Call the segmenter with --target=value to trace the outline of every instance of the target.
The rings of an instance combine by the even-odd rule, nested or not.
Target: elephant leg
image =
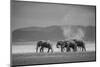
[[[51,53],[53,53],[53,49],[51,49]]]
[[[74,47],[72,47],[73,52],[77,51],[76,50],[76,48]]]
[[[40,50],[40,52],[43,52],[43,47],[41,47]]]
[[[53,53],[53,49],[51,47],[51,53]]]
[[[83,48],[79,47],[79,51],[82,51],[82,49]]]
[[[82,51],[84,51],[84,48],[82,46]]]
[[[76,52],[77,51],[75,47],[74,52]]]
[[[42,48],[40,48],[40,52],[42,52]]]
[[[49,47],[47,52],[48,54],[50,50]]]
[[[69,52],[70,50],[70,48],[68,46],[66,49],[66,52]]]
[[[66,51],[67,53],[67,49],[66,47]]]
[[[75,50],[73,47],[72,49],[73,53]]]
[[[83,49],[84,48],[80,47],[80,51],[83,51]]]
[[[63,52],[63,47],[61,47],[61,52]]]
[[[75,47],[73,49],[75,53],[77,51],[77,47]]]
[[[68,49],[66,46],[66,51],[67,53]]]
[[[77,50],[77,46],[75,49],[75,53]]]
[[[84,51],[84,47],[81,47],[81,51]]]
[[[38,46],[36,49],[36,54],[38,51]]]
[[[82,51],[82,47],[78,47],[80,48],[80,51]]]
[[[86,48],[84,48],[84,51],[86,51]]]
[[[44,52],[44,48],[42,48],[42,52]]]
[[[82,51],[86,51],[85,46],[84,48],[83,46]]]

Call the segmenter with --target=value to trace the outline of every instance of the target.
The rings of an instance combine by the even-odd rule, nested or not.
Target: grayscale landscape
[[[82,5],[60,4],[49,3],[33,2],[15,1],[17,0],[13,1],[12,0],[11,7],[11,63],[13,66],[32,65],[45,64],[62,63],[77,62],[96,61],[96,24],[95,26],[96,20],[95,14],[96,10],[96,7],[91,5],[91,6],[86,5]],[[60,42],[60,46],[59,44]]]
[[[67,27],[66,25],[67,30],[70,29],[72,33],[70,35],[76,34],[76,35],[72,37],[71,35],[70,39],[71,37],[74,38],[78,38],[76,37],[81,38],[83,36],[84,36],[83,39],[85,40],[86,52],[82,52],[79,50],[76,52],[67,52],[61,53],[60,48],[56,48],[56,44],[58,40],[67,40],[65,39],[64,38],[64,33],[61,31],[64,31],[61,27],[57,26],[51,26],[53,27],[42,28],[34,27],[19,29],[14,31],[12,35],[15,36],[12,40],[14,40],[12,44],[12,61],[13,65],[26,65],[37,64],[54,63],[69,62],[73,62],[90,61],[94,61],[96,60],[95,51],[95,27],[90,26],[90,27],[73,26],[69,28],[69,26]],[[50,42],[52,46],[54,52],[52,53],[47,53],[47,49],[45,47],[44,53],[36,53],[36,49],[37,41],[42,40],[42,39],[46,41],[46,40],[50,40]],[[82,33],[83,31],[87,33],[87,34]],[[73,32],[76,30],[78,32]],[[79,31],[80,29],[81,31],[81,32]],[[92,34],[91,32],[92,30]],[[69,31],[68,33],[70,33]],[[92,36],[94,37],[91,37]]]

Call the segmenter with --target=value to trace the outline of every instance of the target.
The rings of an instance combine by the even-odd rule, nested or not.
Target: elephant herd
[[[57,41],[56,46],[56,48],[61,48],[61,52],[65,52],[64,51],[66,48],[66,52],[70,52],[71,51],[75,52],[78,51],[79,48],[81,51],[86,51],[85,44],[82,40],[72,39],[73,40],[69,40],[65,41],[66,40]],[[42,41],[38,41],[37,43],[36,52],[38,52],[38,50],[41,52],[44,52],[44,48],[47,48],[48,49],[47,53],[52,52],[53,52],[52,44],[48,43],[50,42]],[[37,48],[41,48],[39,49]]]

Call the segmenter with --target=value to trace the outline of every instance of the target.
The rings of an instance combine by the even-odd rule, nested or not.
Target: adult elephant
[[[77,46],[75,42],[68,40],[70,41],[65,41],[65,43],[67,46],[67,51],[66,49],[67,53],[69,51],[71,51],[71,48],[75,53],[77,50]]]
[[[64,52],[65,44],[63,41],[58,41],[56,45],[57,48],[61,48],[61,52]]]
[[[49,50],[47,52],[49,53],[51,49],[51,52],[53,52],[53,50],[51,44],[47,42],[43,41],[38,41],[37,43],[36,52],[38,52],[38,48],[40,47],[40,52],[44,52],[44,48],[47,48]]]
[[[75,53],[76,50],[77,52],[77,48],[76,44],[70,41],[58,41],[56,45],[57,48],[61,48],[61,52],[64,52],[64,48],[66,48],[66,52],[67,52],[71,51],[71,47]]]
[[[85,43],[81,40],[73,39],[73,41],[78,45],[76,46],[82,50],[82,51],[86,51]]]

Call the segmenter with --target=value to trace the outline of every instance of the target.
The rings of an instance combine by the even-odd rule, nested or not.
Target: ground
[[[30,53],[16,54],[12,54],[12,65],[16,66],[25,65],[32,65],[50,63],[60,63],[65,62],[63,63],[67,62],[65,63],[70,62],[74,62],[89,61],[95,61],[96,59],[96,54],[95,53],[97,52],[93,51],[89,51],[87,52],[71,52],[63,53],[59,52],[51,53]]]

